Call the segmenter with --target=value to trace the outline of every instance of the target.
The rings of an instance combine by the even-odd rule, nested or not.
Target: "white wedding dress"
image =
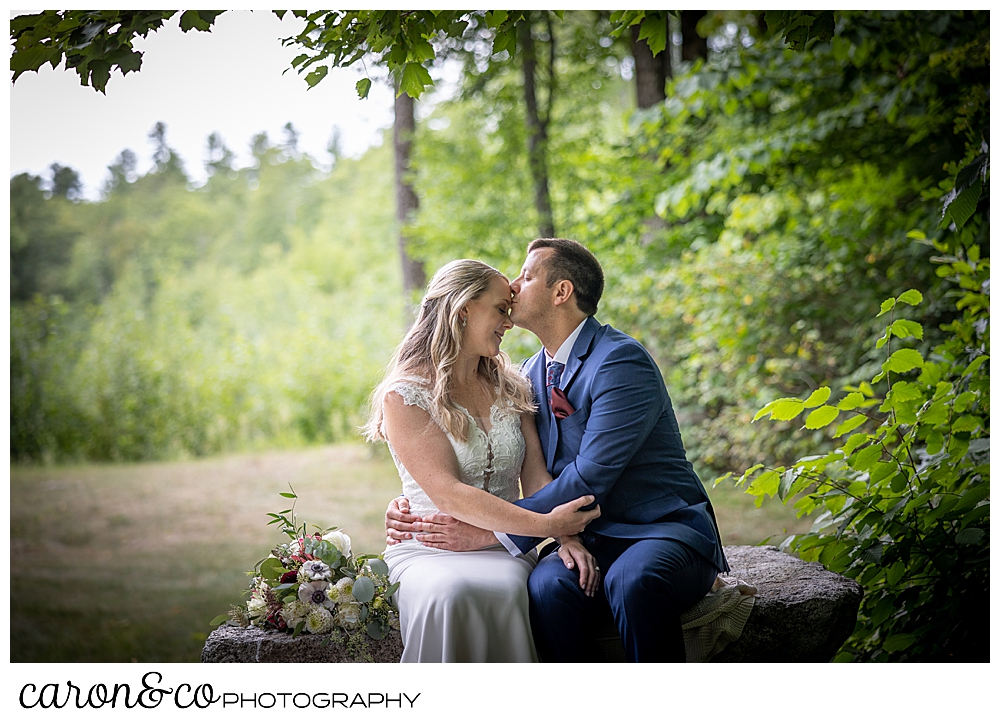
[[[530,630],[526,581],[536,562],[534,550],[526,556],[514,557],[501,544],[474,552],[454,552],[425,547],[413,538],[387,548],[384,554],[391,582],[401,583],[394,599],[400,611],[401,633],[405,648],[400,662],[534,662],[538,660]],[[512,502],[519,498],[519,479],[525,448],[517,412],[498,403],[491,408],[489,430],[485,432],[470,414],[469,440],[463,443],[448,435],[459,462],[463,482]],[[390,451],[402,481],[402,489],[413,514],[424,516],[439,510],[400,462],[390,444]],[[389,388],[399,394],[407,405],[417,405],[431,414],[430,391],[425,380],[400,380]]]

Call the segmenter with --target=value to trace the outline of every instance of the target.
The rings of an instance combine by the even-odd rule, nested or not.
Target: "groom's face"
[[[551,248],[540,248],[529,253],[517,278],[511,282],[512,302],[510,318],[514,325],[531,330],[538,320],[542,319],[554,308],[552,300],[552,289],[546,285],[548,257],[556,252]]]

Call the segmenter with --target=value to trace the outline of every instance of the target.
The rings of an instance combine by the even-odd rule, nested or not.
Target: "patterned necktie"
[[[547,364],[546,391],[551,391],[552,388],[558,385],[565,365],[562,363],[556,361],[552,361]]]
[[[565,364],[553,361],[547,365],[546,385],[548,401],[553,414],[557,420],[563,420],[575,412],[563,390],[558,387]]]

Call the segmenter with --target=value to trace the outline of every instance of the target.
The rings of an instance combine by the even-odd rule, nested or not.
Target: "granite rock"
[[[724,548],[732,570],[728,575],[754,585],[759,590],[754,607],[741,636],[713,658],[711,662],[828,662],[854,630],[863,589],[854,581],[827,570],[821,564],[805,562],[770,546],[732,546]],[[323,644],[328,636],[302,635],[296,638],[284,633],[223,625],[209,635],[202,653],[202,662],[365,662],[365,654],[349,653],[344,642]],[[402,642],[398,631],[392,631],[382,642],[365,638],[369,662],[397,662],[402,654]],[[600,636],[609,662],[622,661],[624,656],[615,628],[610,625]]]
[[[359,653],[349,652],[344,641],[331,643],[328,635],[301,635],[297,637],[273,630],[264,630],[254,627],[243,628],[230,625],[222,625],[209,635],[202,652],[201,661],[212,663],[277,663],[290,662],[299,663],[322,662],[365,662],[394,663],[399,661],[403,650],[402,640],[398,631],[392,630],[381,642],[364,637],[366,651]]]
[[[803,561],[772,546],[739,546],[724,548],[731,567],[730,576],[744,580],[757,588],[758,594],[753,610],[740,637],[714,658],[711,662],[829,662],[854,630],[863,593],[861,586],[855,581],[825,569],[821,563]]]

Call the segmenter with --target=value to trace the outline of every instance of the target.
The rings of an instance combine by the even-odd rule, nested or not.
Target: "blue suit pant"
[[[580,588],[578,569],[568,570],[557,554],[549,554],[540,561],[528,579],[530,620],[536,647],[542,662],[604,662],[605,658],[596,641],[596,633],[613,619],[621,637],[627,662],[685,662],[685,653],[680,616],[708,593],[718,572],[712,563],[683,543],[667,539],[616,539],[583,532],[583,542],[602,570],[601,586],[593,598],[586,596]]]

